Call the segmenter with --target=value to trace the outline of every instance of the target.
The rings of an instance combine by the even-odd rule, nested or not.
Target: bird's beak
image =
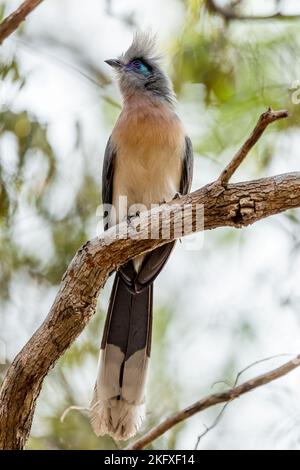
[[[111,59],[103,61],[113,68],[117,70],[123,67],[121,66],[123,65],[119,60],[115,59]]]

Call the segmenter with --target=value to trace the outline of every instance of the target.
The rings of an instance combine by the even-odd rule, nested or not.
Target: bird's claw
[[[130,225],[131,225],[132,220],[135,218],[140,216],[140,211],[138,211],[134,214],[130,214],[130,216],[128,213],[126,220],[127,218],[127,224]]]
[[[178,199],[182,197],[182,194],[178,192],[176,192],[172,200],[174,200]]]

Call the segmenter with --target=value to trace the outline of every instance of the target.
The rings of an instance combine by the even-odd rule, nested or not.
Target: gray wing
[[[130,290],[134,292],[139,292],[151,285],[162,269],[167,261],[174,247],[176,242],[172,242],[162,246],[147,254],[144,259],[140,270],[137,274],[131,261],[120,268],[120,273],[125,283]],[[185,142],[185,152],[183,162],[182,175],[180,185],[180,193],[183,195],[187,194],[190,190],[192,182],[193,172],[193,150],[191,141],[189,137],[186,137]]]
[[[102,204],[112,204],[113,192],[113,180],[115,164],[116,154],[116,150],[114,146],[110,137],[107,144],[104,157],[102,176]],[[104,213],[104,217],[107,218],[110,212],[106,211]],[[108,223],[105,223],[104,230],[108,230]]]
[[[183,168],[180,186],[180,193],[183,195],[187,194],[190,191],[192,183],[193,173],[193,150],[192,143],[189,137],[185,137],[185,155],[183,163]]]

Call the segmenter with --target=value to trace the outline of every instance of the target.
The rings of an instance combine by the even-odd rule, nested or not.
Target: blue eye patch
[[[148,76],[151,72],[151,68],[140,59],[135,59],[129,63],[128,66],[129,69],[143,74],[144,76]]]

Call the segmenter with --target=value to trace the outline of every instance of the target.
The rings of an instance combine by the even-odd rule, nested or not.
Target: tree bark
[[[27,16],[44,0],[25,0],[20,6],[19,8],[12,13],[6,18],[3,21],[0,25],[0,46],[4,40],[14,32],[15,32],[22,22],[26,20]]]

